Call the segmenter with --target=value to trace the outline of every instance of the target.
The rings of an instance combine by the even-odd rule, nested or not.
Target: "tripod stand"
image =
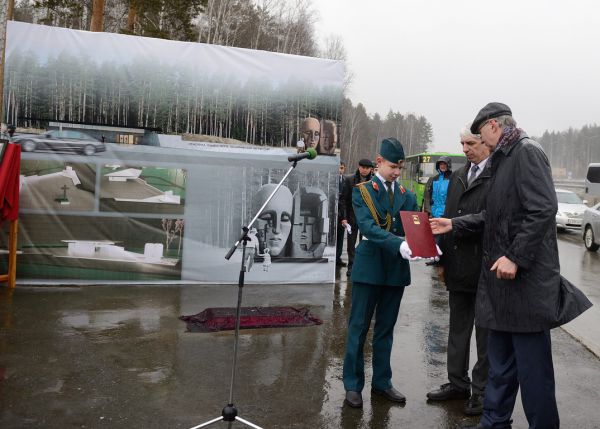
[[[242,295],[244,284],[245,274],[251,267],[247,267],[246,252],[247,243],[250,239],[248,233],[255,222],[262,213],[265,208],[290,174],[297,164],[295,159],[292,165],[260,208],[248,225],[242,228],[242,234],[225,256],[225,259],[229,260],[241,242],[242,244],[242,259],[238,282],[238,295],[236,311],[235,331],[233,351],[232,369],[231,371],[229,401],[227,405],[223,408],[221,416],[195,426],[189,429],[199,429],[220,421],[228,422],[228,428],[232,428],[232,423],[236,420],[246,425],[255,429],[262,429],[261,427],[239,417],[237,409],[234,404],[234,388],[236,373],[241,312]]]

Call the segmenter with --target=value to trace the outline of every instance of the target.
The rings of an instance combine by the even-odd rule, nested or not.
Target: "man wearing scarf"
[[[510,108],[505,104],[493,102],[481,109],[472,124],[471,133],[480,135],[484,143],[493,152],[490,158],[492,179],[485,211],[452,219],[431,219],[433,233],[444,233],[453,230],[457,238],[483,230],[483,252],[482,269],[476,298],[475,325],[489,330],[488,345],[489,375],[486,387],[482,417],[478,425],[462,427],[481,428],[511,428],[511,418],[519,386],[525,414],[531,429],[559,429],[559,417],[555,396],[555,385],[551,346],[550,329],[559,325],[556,312],[559,307],[560,276],[555,221],[557,202],[548,159],[539,144],[529,138],[525,132],[517,127]]]

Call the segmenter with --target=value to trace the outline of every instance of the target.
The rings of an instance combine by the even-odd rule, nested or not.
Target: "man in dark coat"
[[[488,366],[487,357],[487,328],[476,327],[477,361],[472,370],[472,382],[468,375],[470,351],[470,342],[474,324],[476,294],[481,267],[482,255],[481,245],[482,239],[481,234],[462,237],[457,237],[451,232],[442,236],[441,247],[443,253],[440,262],[444,280],[449,293],[450,316],[447,355],[447,369],[449,383],[443,384],[439,389],[428,393],[427,398],[431,401],[442,401],[456,399],[469,399],[464,409],[467,415],[480,415],[483,408],[483,394],[487,379]],[[444,217],[453,218],[463,215],[478,213],[485,209],[485,203],[489,188],[491,173],[488,162],[490,151],[477,135],[472,134],[468,128],[464,128],[461,133],[461,141],[462,149],[469,162],[451,175],[446,202]]]
[[[416,211],[416,196],[398,185],[396,181],[404,164],[404,151],[399,141],[394,138],[383,139],[377,160],[379,171],[371,180],[355,186],[353,190],[352,200],[357,222],[363,236],[356,252],[356,261],[352,274],[352,297],[343,370],[343,381],[346,392],[345,404],[359,409],[363,404],[361,392],[365,384],[364,345],[374,315],[375,321],[372,342],[372,393],[398,403],[405,403],[406,397],[393,387],[390,359],[392,349],[394,328],[405,286],[409,285],[411,280],[409,262],[411,251],[403,237],[404,233],[400,217],[400,210]]]
[[[477,428],[510,428],[512,412],[519,387],[525,413],[531,429],[559,429],[559,418],[555,396],[555,386],[550,333],[550,329],[558,325],[560,279],[555,219],[557,202],[548,159],[538,143],[530,139],[516,124],[509,107],[501,103],[493,102],[481,109],[472,124],[471,132],[480,134],[483,141],[494,152],[490,158],[492,178],[485,212],[452,219],[431,219],[433,233],[445,233],[453,230],[456,238],[483,230],[483,261],[476,301],[476,325],[489,330],[488,343],[489,376],[485,391],[483,415]]]
[[[353,189],[357,184],[369,181],[372,178],[373,164],[370,159],[361,159],[355,174],[346,177],[342,192],[340,197],[341,219],[341,225],[345,228],[350,224],[351,231],[347,236],[347,247],[348,261],[347,276],[351,275],[354,260],[356,243],[358,235],[358,227],[352,204],[352,195]]]

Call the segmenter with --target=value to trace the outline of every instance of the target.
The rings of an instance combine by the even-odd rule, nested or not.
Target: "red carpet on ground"
[[[291,307],[241,307],[240,329],[307,326],[318,325],[322,324],[322,320],[316,317],[312,316],[307,308],[302,308],[298,309]],[[235,329],[236,311],[236,307],[229,307],[225,308],[208,308],[197,314],[189,316],[180,316],[180,319],[186,322],[188,332],[212,332]]]

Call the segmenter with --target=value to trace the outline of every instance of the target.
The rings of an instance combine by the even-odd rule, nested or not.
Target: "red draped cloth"
[[[240,329],[307,326],[323,324],[320,319],[310,314],[308,309],[304,308],[297,309],[292,307],[241,307]],[[211,332],[235,329],[236,313],[236,308],[229,307],[227,308],[208,308],[198,314],[190,316],[180,316],[179,318],[187,323],[187,332]]]
[[[19,203],[20,173],[21,146],[13,143],[8,143],[0,164],[0,223],[6,220],[12,221],[18,219]]]

